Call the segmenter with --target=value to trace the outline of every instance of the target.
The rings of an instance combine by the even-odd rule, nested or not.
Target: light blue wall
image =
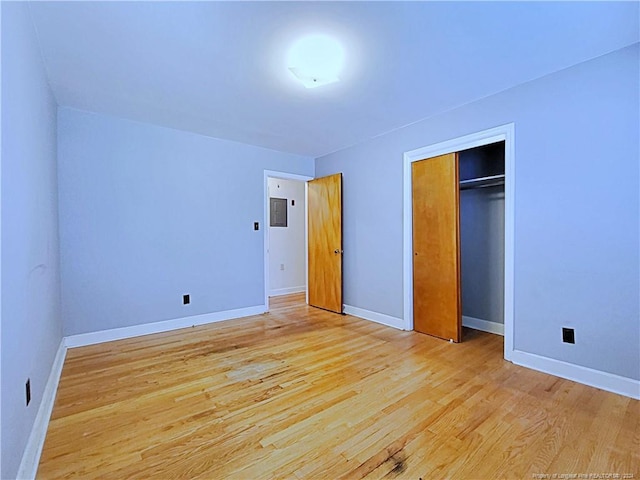
[[[402,274],[402,230],[403,152],[508,123],[515,122],[515,348],[524,351],[640,380],[639,171],[639,48],[637,44],[467,105],[317,160],[316,176],[344,172],[344,296],[346,304],[398,317],[403,317]],[[576,345],[561,343],[563,325],[576,328]]]
[[[264,258],[263,247],[264,169],[274,170],[313,176],[314,163],[312,159],[199,135],[61,107],[58,118],[62,307],[65,336],[264,304]],[[182,294],[191,295],[191,305],[182,306]],[[260,221],[260,232],[253,229],[254,221]]]
[[[2,2],[2,186],[1,209],[2,233],[2,334],[1,345],[2,367],[2,432],[2,479],[15,478],[62,335],[62,327],[59,307],[60,301],[56,159],[56,104],[47,82],[27,4]],[[31,378],[32,400],[29,406],[25,407],[25,381]]]

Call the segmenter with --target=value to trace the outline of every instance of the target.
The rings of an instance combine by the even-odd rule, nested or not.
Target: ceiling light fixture
[[[345,55],[342,47],[337,40],[327,35],[319,34],[314,34],[302,38],[292,45],[288,55],[288,68],[295,77],[307,88],[313,88],[337,82],[339,81],[339,74],[343,68]]]

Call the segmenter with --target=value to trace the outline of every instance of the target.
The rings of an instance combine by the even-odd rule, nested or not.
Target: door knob
[[[339,254],[340,252],[340,250],[339,249],[335,249],[334,252],[335,254]]]

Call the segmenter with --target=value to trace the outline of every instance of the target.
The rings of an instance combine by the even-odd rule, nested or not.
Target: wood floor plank
[[[432,478],[531,478],[536,474],[628,474],[640,479],[640,402],[513,365],[502,360],[502,337],[465,329],[462,344],[453,344],[412,332],[404,332],[353,317],[334,314],[304,305],[304,293],[272,298],[269,314],[68,350],[38,472],[38,478],[184,478],[223,479]]]

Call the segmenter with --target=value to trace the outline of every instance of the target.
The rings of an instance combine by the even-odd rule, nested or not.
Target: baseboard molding
[[[270,291],[269,295],[270,297],[286,295],[290,294],[306,292],[306,286],[301,286],[293,287],[278,289],[274,289]]]
[[[521,351],[515,350],[512,353],[512,363],[587,385],[607,391],[636,399],[640,399],[640,381],[593,369]]]
[[[60,378],[67,350],[64,337],[60,344],[52,366],[37,414],[22,457],[17,476],[21,480],[30,480],[35,479],[44,443],[49,422],[53,408]]]
[[[367,310],[349,305],[344,305],[343,313],[378,323],[398,329],[404,330],[404,323],[402,319],[384,314]]]
[[[462,315],[462,324],[463,326],[490,333],[496,334],[504,336],[504,324],[499,323],[480,319]]]
[[[64,339],[68,348],[73,348],[129,338],[163,332],[239,318],[261,314],[267,310],[264,304],[255,306],[238,309],[215,312],[181,318],[146,324],[87,333],[68,336]]]

